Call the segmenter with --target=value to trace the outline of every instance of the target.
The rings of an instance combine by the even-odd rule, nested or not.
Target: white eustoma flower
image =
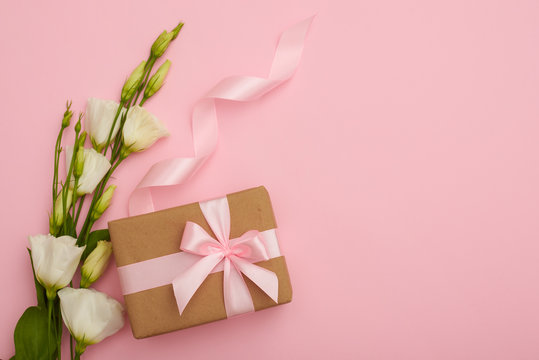
[[[158,140],[159,138],[170,135],[163,123],[152,114],[145,109],[137,105],[128,110],[127,118],[123,128],[123,132],[124,152],[130,153],[145,150]]]
[[[91,345],[99,342],[121,329],[124,325],[123,308],[121,304],[117,301],[100,292],[93,289],[75,289],[67,287],[58,292],[60,302],[62,317],[66,326],[77,342],[77,351],[79,354],[83,352],[87,345]]]
[[[84,148],[84,163],[83,172],[78,182],[77,189],[77,195],[89,194],[93,192],[98,184],[109,170],[111,166],[109,160],[103,155],[92,149]],[[70,164],[73,152],[73,147],[69,145],[66,149],[66,164]],[[71,180],[71,185],[74,186],[74,179]]]
[[[106,143],[119,106],[117,102],[110,100],[105,100],[93,98],[89,98],[87,102],[85,125],[85,129],[88,134],[93,145],[99,152],[103,149]],[[126,112],[123,108],[116,121],[112,134],[110,138],[112,143],[119,129],[122,114]]]
[[[29,240],[31,249],[31,255],[35,273],[37,279],[45,288],[47,292],[47,296],[51,299],[55,297],[56,291],[68,285],[74,274],[80,261],[81,256],[86,246],[78,247],[76,244],[76,239],[70,236],[62,236],[57,238],[49,234],[47,235],[41,235],[29,236]]]

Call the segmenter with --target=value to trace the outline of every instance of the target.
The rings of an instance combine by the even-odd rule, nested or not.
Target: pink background
[[[127,197],[151,163],[161,158],[191,154],[190,112],[195,101],[223,76],[243,74],[266,76],[279,33],[289,26],[314,13],[318,14],[307,41],[302,62],[293,80],[261,100],[249,104],[218,103],[221,135],[218,152],[192,181],[180,188],[154,191],[160,209],[264,184],[270,190],[278,222],[281,244],[288,261],[295,292],[293,303],[255,314],[144,340],[134,340],[128,325],[116,335],[88,349],[83,359],[168,359],[249,358],[268,359],[539,359],[539,169],[537,159],[539,148],[539,3],[535,1],[398,1],[288,1],[66,1],[3,1],[0,7],[0,80],[2,177],[0,186],[2,237],[0,257],[0,358],[8,358],[14,351],[12,335],[16,321],[26,307],[35,303],[26,235],[47,232],[53,145],[66,98],[73,98],[74,108],[83,110],[87,96],[116,99],[125,76],[145,57],[155,35],[183,20],[186,26],[166,55],[173,63],[166,86],[147,106],[166,123],[173,136],[129,160],[116,172],[117,196],[105,219],[125,217]],[[112,265],[95,287],[121,300],[116,270]]]

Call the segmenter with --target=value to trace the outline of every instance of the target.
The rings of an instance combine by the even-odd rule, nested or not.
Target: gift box
[[[292,290],[285,259],[282,255],[277,241],[275,220],[269,196],[265,187],[257,187],[205,202],[195,203],[109,222],[109,230],[131,327],[135,338],[143,338],[223,319],[233,316],[290,302],[292,298]]]

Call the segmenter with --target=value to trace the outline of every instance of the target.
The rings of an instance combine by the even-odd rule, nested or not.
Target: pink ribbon
[[[200,260],[200,255],[192,254],[178,249],[178,252],[118,267],[118,272],[123,294],[127,295],[171,284],[175,277],[180,273],[186,270]],[[270,259],[282,256],[280,250],[276,233],[276,229],[270,229],[259,233],[258,237],[262,240]],[[224,271],[224,263],[222,262],[212,270],[212,273]]]
[[[195,156],[187,158],[172,158],[155,163],[146,174],[131,195],[129,202],[129,212],[131,216],[155,211],[150,189],[156,187],[178,185],[184,182],[194,174],[214,151],[217,145],[218,133],[218,126],[215,107],[215,99],[235,101],[251,101],[259,98],[287,80],[293,75],[299,63],[307,32],[314,17],[310,17],[286,30],[281,36],[275,53],[270,73],[267,78],[240,76],[228,77],[219,82],[201,99],[195,105],[192,116],[192,128]]]
[[[229,239],[230,231],[230,215],[228,202],[226,197],[200,203],[201,210],[217,239],[212,238],[199,224],[187,221],[180,247],[182,251],[201,256],[198,261],[171,281],[180,314],[182,313],[192,297],[206,278],[219,263],[224,262],[224,273],[223,288],[225,309],[228,317],[254,311],[254,307],[251,296],[242,276],[242,272],[271,298],[278,303],[278,279],[276,274],[252,263],[269,259],[268,253],[259,232],[255,230],[248,231],[238,238]]]

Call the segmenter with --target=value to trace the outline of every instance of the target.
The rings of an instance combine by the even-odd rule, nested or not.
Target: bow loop
[[[257,262],[270,259],[266,248],[261,238],[259,231],[255,230],[250,230],[242,235],[241,237],[230,240],[230,248],[236,251],[232,252],[239,257],[247,259],[251,262]]]
[[[181,250],[187,252],[203,256],[209,255],[218,252],[222,247],[221,243],[217,241],[212,237],[199,225],[195,223],[188,221],[186,224],[180,247]]]
[[[254,310],[252,298],[243,278],[242,273],[250,279],[277,303],[278,301],[278,279],[276,274],[252,263],[269,259],[269,254],[258,230],[249,230],[238,238],[230,240],[230,213],[227,198],[222,198],[200,203],[200,207],[206,220],[216,236],[217,240],[213,238],[198,224],[191,222],[186,223],[180,247],[183,251],[198,255],[200,259],[193,265],[174,279],[172,283],[180,314],[182,313],[192,297],[202,283],[217,265],[223,261],[224,275],[223,291],[226,312],[229,317]]]

